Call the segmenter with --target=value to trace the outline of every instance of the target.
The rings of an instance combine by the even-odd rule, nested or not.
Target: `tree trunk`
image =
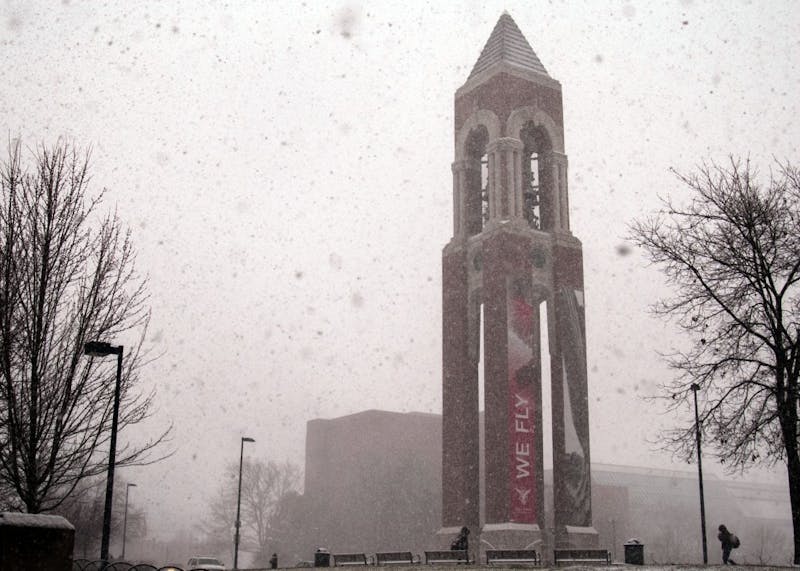
[[[793,533],[793,565],[800,565],[800,452],[798,448],[798,407],[797,390],[798,384],[796,376],[788,375],[788,390],[784,401],[781,397],[784,395],[778,394],[778,410],[786,457],[787,470]],[[780,387],[786,386],[780,382]]]
[[[793,559],[794,565],[800,565],[800,458],[798,451],[797,433],[795,415],[789,414],[789,420],[782,422],[784,441],[787,457],[787,469],[793,533],[793,542],[794,548]],[[793,402],[792,406],[797,406]]]
[[[787,466],[789,485],[789,490],[793,531],[793,540],[794,550],[793,561],[795,565],[800,565],[800,463],[797,459],[797,454],[795,453],[793,458],[790,457],[787,462]]]

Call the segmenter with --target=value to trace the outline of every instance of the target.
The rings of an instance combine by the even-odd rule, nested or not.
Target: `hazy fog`
[[[3,1],[0,5],[3,77],[0,87],[0,125],[8,138],[20,136],[29,145],[65,136],[93,149],[94,185],[109,188],[108,201],[133,228],[141,269],[149,273],[153,316],[149,341],[164,356],[145,371],[146,386],[158,388],[157,412],[149,424],[121,437],[136,440],[174,421],[173,457],[153,467],[125,469],[125,480],[138,483],[133,500],[147,511],[149,532],[167,534],[192,524],[204,511],[227,462],[238,461],[240,435],[256,438],[246,453],[303,464],[305,421],[370,409],[441,411],[441,249],[452,234],[453,93],[466,79],[501,12],[507,8],[549,72],[563,86],[572,230],[584,244],[593,460],[604,463],[670,466],[670,458],[649,449],[658,424],[674,422],[640,399],[670,374],[656,356],[677,343],[668,326],[647,316],[646,306],[664,291],[658,274],[624,244],[625,223],[656,206],[656,194],[681,193],[670,168],[686,171],[703,159],[747,154],[766,169],[772,158],[797,160],[800,137],[800,66],[800,13],[792,2],[451,2],[232,2],[191,2]],[[773,481],[786,480],[779,466]]]

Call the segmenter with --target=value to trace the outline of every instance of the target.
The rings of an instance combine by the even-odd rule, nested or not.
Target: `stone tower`
[[[474,532],[470,547],[477,548],[475,530],[480,530],[481,543],[500,548],[521,548],[542,541],[560,546],[592,546],[598,540],[591,520],[589,436],[582,258],[582,244],[570,231],[568,191],[561,86],[549,74],[510,16],[502,14],[465,84],[455,94],[455,160],[452,166],[454,222],[452,238],[443,251],[443,534],[448,537],[464,524]],[[542,350],[549,351],[554,472],[554,538],[545,535],[542,410]],[[484,406],[485,454],[479,452],[479,369],[484,371]],[[481,498],[480,465],[484,467],[485,492]],[[542,348],[544,326],[549,343]]]

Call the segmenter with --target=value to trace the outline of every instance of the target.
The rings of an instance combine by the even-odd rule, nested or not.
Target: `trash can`
[[[330,567],[330,554],[327,549],[323,548],[318,548],[314,555],[314,567]]]
[[[635,565],[644,565],[644,546],[639,539],[634,538],[629,540],[624,544],[625,556],[625,563]]]

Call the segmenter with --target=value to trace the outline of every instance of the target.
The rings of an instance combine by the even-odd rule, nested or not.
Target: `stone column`
[[[485,389],[485,519],[481,532],[482,544],[504,549],[520,548],[534,544],[540,540],[544,513],[543,498],[541,415],[541,373],[539,327],[539,306],[533,295],[531,252],[537,237],[501,228],[487,237],[483,244],[483,262]]]
[[[453,232],[453,236],[458,237],[463,236],[466,232],[465,222],[466,216],[466,194],[468,186],[467,175],[467,171],[469,167],[469,161],[465,160],[453,161],[451,168],[453,175],[453,224],[454,228]]]
[[[521,157],[524,146],[520,140],[508,137],[503,137],[490,142],[487,148],[489,163],[489,202],[490,220],[506,220],[521,217],[523,208],[521,165]]]
[[[552,152],[551,159],[553,182],[553,186],[556,200],[554,201],[555,229],[557,231],[570,232],[569,219],[569,206],[568,202],[567,173],[568,160],[565,154]]]
[[[564,241],[553,246],[554,296],[548,303],[548,316],[550,337],[554,499],[554,523],[556,531],[556,547],[592,547],[597,545],[598,537],[596,530],[592,527],[590,439],[582,259],[580,244]]]
[[[455,248],[445,252],[443,259],[443,379],[442,474],[443,490],[442,518],[445,537],[465,525],[473,529],[477,527],[479,520],[479,481],[478,366],[477,359],[470,358],[470,311],[477,310],[469,304],[467,253],[465,248]]]

